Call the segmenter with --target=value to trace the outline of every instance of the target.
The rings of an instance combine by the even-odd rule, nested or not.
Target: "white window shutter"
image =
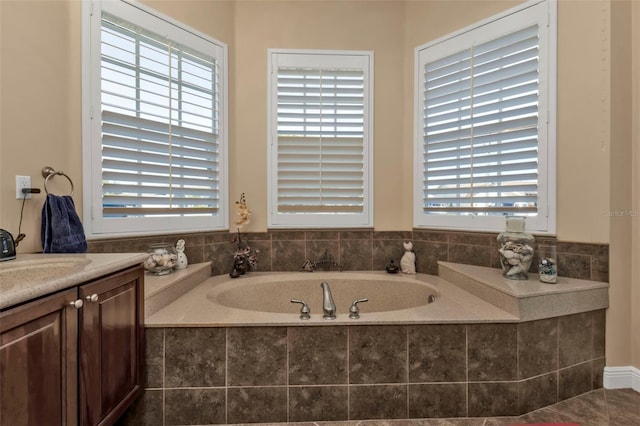
[[[490,230],[504,228],[504,215],[522,215],[531,218],[535,231],[549,230],[549,203],[554,192],[548,188],[555,183],[555,171],[549,168],[555,162],[555,135],[549,135],[550,121],[556,118],[550,113],[550,105],[555,96],[551,91],[550,58],[547,5],[542,2],[536,5],[526,4],[519,13],[511,11],[494,20],[489,20],[416,50],[417,72],[416,81],[420,83],[417,105],[416,155],[416,226],[427,226]]]
[[[467,212],[503,214],[509,212],[535,213],[537,196],[538,92],[538,26],[528,28],[471,48],[463,52],[424,64],[425,91],[424,120],[424,212]]]
[[[104,229],[140,227],[143,219],[156,226],[165,220],[164,230],[171,229],[170,219],[184,218],[192,223],[208,223],[202,218],[227,216],[221,212],[223,195],[221,120],[221,61],[225,56],[223,49],[198,37],[194,38],[199,46],[207,46],[208,54],[103,10],[100,23],[100,126],[101,148],[100,153],[102,210],[98,221]],[[143,21],[154,18],[138,9],[134,12],[143,15]],[[194,37],[183,31],[180,39],[187,40]],[[189,229],[189,224],[185,222],[178,228]],[[129,226],[123,223],[129,218]]]
[[[323,63],[322,57],[316,58],[316,63],[309,63],[309,56],[303,53],[303,60],[296,64],[295,54],[286,54],[272,61],[272,127],[272,164],[274,180],[272,200],[273,220],[271,225],[309,226],[370,226],[370,206],[371,198],[369,185],[371,141],[370,124],[369,62],[367,57],[341,63]]]

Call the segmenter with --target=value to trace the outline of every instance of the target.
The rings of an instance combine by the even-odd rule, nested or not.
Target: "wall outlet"
[[[25,195],[21,192],[23,188],[31,188],[31,176],[22,176],[16,175],[16,199],[23,199]],[[26,194],[26,199],[32,199],[31,193]]]

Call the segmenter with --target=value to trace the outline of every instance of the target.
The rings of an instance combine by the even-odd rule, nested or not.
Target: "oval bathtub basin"
[[[423,274],[412,275],[390,274],[382,271],[348,272],[327,272],[317,271],[312,273],[302,272],[252,272],[235,279],[230,278],[227,274],[208,278],[145,319],[146,327],[224,327],[247,326],[298,326],[376,324],[430,324],[484,322],[512,322],[518,318],[436,276]],[[329,282],[336,307],[336,320],[323,319],[321,281]],[[291,303],[290,299],[304,299],[311,309],[311,318],[307,320],[300,319],[300,304]],[[368,302],[359,303],[360,319],[349,318],[349,309],[352,302],[360,298],[369,298]],[[432,294],[436,302],[428,303]]]
[[[325,281],[329,284],[338,312],[346,313],[354,300],[367,298],[368,302],[359,303],[361,312],[372,313],[410,309],[428,304],[431,296],[438,296],[437,289],[413,276],[385,274],[340,272],[313,272],[288,275],[284,274],[256,276],[248,275],[213,288],[207,295],[208,299],[216,304],[230,308],[252,311],[276,313],[296,313],[302,305],[290,303],[291,299],[304,300],[311,308],[313,313],[322,313],[322,295],[321,282]]]

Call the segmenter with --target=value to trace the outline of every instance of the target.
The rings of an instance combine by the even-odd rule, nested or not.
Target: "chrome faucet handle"
[[[291,299],[290,302],[293,303],[298,303],[302,305],[301,309],[300,310],[300,319],[305,320],[311,319],[310,318],[310,309],[305,301],[295,299]]]
[[[361,299],[357,299],[354,301],[349,309],[349,318],[353,319],[357,319],[360,317],[359,312],[359,308],[356,304],[363,302],[367,302],[368,300],[367,298],[363,298]]]

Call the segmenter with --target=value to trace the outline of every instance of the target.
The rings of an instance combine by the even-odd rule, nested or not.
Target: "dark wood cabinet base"
[[[0,312],[0,426],[105,426],[113,424],[142,391],[144,334],[143,323],[143,271],[141,267],[134,267],[86,284],[68,289]]]

